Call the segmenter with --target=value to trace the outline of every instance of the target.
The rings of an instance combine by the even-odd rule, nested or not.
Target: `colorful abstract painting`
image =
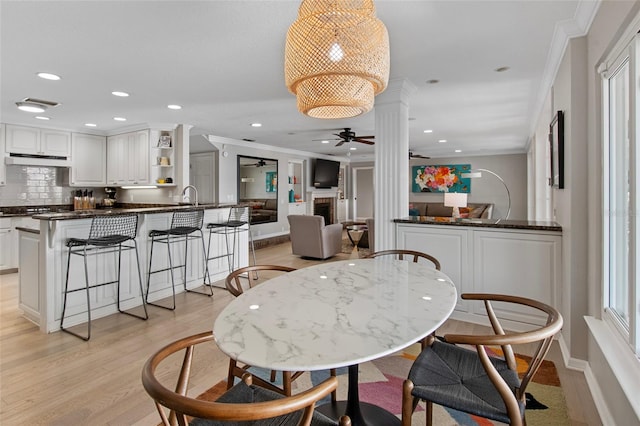
[[[454,165],[429,165],[413,166],[412,171],[412,192],[419,192],[440,193],[445,192],[470,193],[470,178],[462,178],[461,173],[468,173],[471,169],[471,164],[456,164]]]

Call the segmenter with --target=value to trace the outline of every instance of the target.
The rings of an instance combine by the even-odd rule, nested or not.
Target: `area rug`
[[[359,370],[359,394],[361,400],[380,406],[400,417],[402,401],[402,384],[421,347],[416,344],[399,353],[361,364]],[[528,426],[547,425],[561,426],[570,424],[565,400],[555,366],[552,361],[545,361],[527,390],[532,396],[527,409],[526,417]],[[434,405],[434,424],[448,426],[490,426],[503,424],[443,407]],[[293,384],[294,393],[319,383],[328,377],[328,372],[303,373]],[[215,400],[226,388],[226,381],[223,380],[197,398],[205,400]],[[347,399],[347,368],[337,370],[339,380],[338,399]],[[412,418],[412,424],[425,425],[424,403],[420,403]],[[518,370],[524,371],[530,358],[517,354]],[[269,372],[254,368],[253,373],[267,378]]]

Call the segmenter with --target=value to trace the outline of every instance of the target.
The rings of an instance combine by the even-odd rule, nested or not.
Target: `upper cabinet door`
[[[36,155],[40,154],[40,129],[36,128],[10,125],[6,125],[6,152],[11,153],[28,154],[32,154]]]
[[[107,173],[106,169],[107,159],[106,137],[101,136],[73,133],[72,138],[72,165],[70,171],[70,186],[102,186],[107,184]]]
[[[40,148],[42,154],[47,155],[66,157],[70,156],[71,152],[71,134],[67,132],[43,129],[40,133]]]
[[[71,133],[62,131],[43,129],[31,127],[10,125],[6,125],[6,152],[11,153],[38,155],[46,155],[62,157],[69,157],[71,153]]]

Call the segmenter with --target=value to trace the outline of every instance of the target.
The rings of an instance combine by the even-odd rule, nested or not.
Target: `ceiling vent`
[[[34,98],[28,98],[30,97],[23,99],[22,103],[23,102],[27,102],[28,103],[42,105],[46,107],[55,107],[59,105],[61,105],[60,104],[56,102],[38,99]]]

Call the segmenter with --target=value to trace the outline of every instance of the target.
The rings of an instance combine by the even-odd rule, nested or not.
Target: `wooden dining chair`
[[[506,295],[469,293],[461,295],[462,299],[483,301],[494,334],[484,335],[470,335],[450,334],[444,335],[444,342],[429,336],[427,346],[415,360],[403,385],[402,426],[410,426],[412,414],[420,400],[426,400],[426,425],[432,425],[433,403],[493,420],[518,426],[525,425],[525,390],[542,363],[550,347],[554,337],[561,330],[563,319],[559,312],[549,305],[527,298]],[[491,302],[497,302],[528,307],[542,312],[546,317],[545,324],[527,332],[505,332],[494,311]],[[524,375],[520,379],[512,345],[532,344],[536,347]],[[505,358],[489,356],[487,346],[500,346]],[[474,350],[458,345],[471,345]]]
[[[248,372],[244,375],[243,380],[224,393],[215,401],[200,400],[187,395],[195,346],[213,341],[213,333],[209,331],[180,339],[165,346],[153,354],[145,363],[142,373],[142,384],[148,394],[153,398],[162,422],[164,426],[178,425],[183,426],[189,424],[193,425],[222,426],[233,422],[238,423],[247,421],[254,425],[288,425],[351,426],[351,421],[346,415],[336,421],[328,418],[315,410],[315,403],[336,389],[338,382],[337,377],[331,377],[316,386],[295,395],[286,397],[282,395],[252,384],[252,377]],[[160,366],[169,356],[184,350],[184,358],[175,385],[168,389],[158,378],[166,382],[166,365]]]
[[[245,290],[253,287],[259,283],[274,277],[274,274],[269,272],[284,273],[297,270],[291,267],[276,265],[252,265],[232,271],[225,279],[225,285],[228,291],[236,297],[240,296]],[[274,384],[277,372],[273,369],[270,374],[270,380],[269,382],[255,375],[252,381],[258,385],[287,396],[291,395],[292,382],[304,373],[304,371],[292,372],[286,371],[282,371],[282,389]],[[241,378],[246,374],[251,366],[247,365],[239,365],[236,360],[230,358],[227,385],[228,389],[232,387],[236,377]],[[336,393],[334,390],[331,394],[332,403],[336,401]],[[330,376],[336,376],[335,368],[330,370]],[[259,275],[255,272],[262,271]]]
[[[407,258],[407,260],[412,259],[413,262],[416,263],[421,259],[425,259],[433,263],[435,269],[440,270],[441,268],[440,262],[433,256],[426,253],[421,252],[412,250],[398,249],[393,249],[389,250],[386,250],[374,252],[366,256],[365,258],[372,258],[384,256],[393,256],[399,260],[405,260],[405,255]]]

